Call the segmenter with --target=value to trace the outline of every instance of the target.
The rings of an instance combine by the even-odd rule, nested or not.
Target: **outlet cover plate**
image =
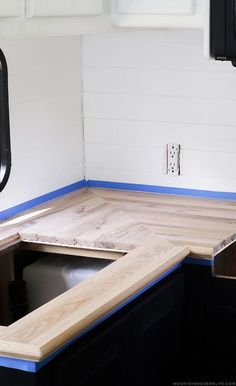
[[[180,144],[173,143],[169,143],[168,145],[167,143],[167,174],[170,175],[175,176],[180,175],[180,151],[181,147]]]

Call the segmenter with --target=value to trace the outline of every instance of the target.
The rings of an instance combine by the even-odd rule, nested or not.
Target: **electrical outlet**
[[[169,143],[171,144],[167,144],[167,174],[173,176],[180,175],[180,144]]]

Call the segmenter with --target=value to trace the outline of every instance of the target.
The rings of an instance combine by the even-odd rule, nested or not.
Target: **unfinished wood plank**
[[[21,239],[28,242],[32,241],[41,243],[75,245],[79,247],[102,248],[120,250],[128,250],[132,249],[149,235],[148,228],[140,224],[131,217],[122,211],[114,209],[110,204],[102,203],[102,206],[98,200],[98,205],[88,212],[86,216],[83,210],[82,214],[78,209],[79,205],[74,206],[65,210],[61,213],[50,215],[43,219],[38,221],[33,225],[20,232]]]
[[[197,206],[201,208],[211,208],[209,207],[225,209],[228,208],[232,210],[236,210],[236,205],[235,201],[229,200],[198,197],[184,195],[180,195],[166,194],[145,192],[131,191],[109,189],[97,188],[90,188],[90,192],[92,192],[98,196],[106,201],[114,201],[121,202],[127,200],[134,204],[138,203],[145,206],[152,204],[162,203],[179,205],[188,206]]]
[[[208,243],[209,252],[214,244],[219,242],[236,231],[236,203],[232,201],[200,198],[175,196],[158,194],[119,191],[100,189],[83,189],[82,191],[76,192],[41,206],[36,209],[49,210],[25,223],[20,222],[18,230],[22,233],[22,238],[28,241],[34,241],[66,244],[80,247],[105,248],[114,249],[119,243],[119,248],[127,249],[137,242],[138,237],[134,237],[140,232],[145,237],[144,224],[146,228],[151,227],[153,232],[156,226],[155,232],[165,238],[184,244],[190,242],[192,246],[206,248]],[[119,227],[116,220],[121,212],[123,217],[119,238]],[[128,231],[129,241],[125,240],[125,224]],[[107,210],[109,204],[113,209]],[[0,228],[0,244],[1,240],[1,223]],[[4,224],[9,228],[8,221]],[[79,213],[72,214],[78,209]],[[101,227],[99,221],[103,221]],[[140,228],[137,232],[135,228]],[[39,231],[34,233],[34,229]]]
[[[0,354],[4,355],[15,354],[22,355],[26,358],[38,360],[43,358],[70,339],[81,332],[95,321],[154,280],[167,270],[184,259],[190,252],[187,247],[175,247],[163,240],[158,240],[154,243],[150,240],[149,242],[136,250],[131,252],[118,261],[115,262],[98,273],[92,278],[80,284],[41,307],[9,327],[6,332],[0,334]]]
[[[88,248],[112,249],[114,259],[117,251],[127,251],[126,255],[92,277],[5,329],[0,329],[0,354],[35,360],[40,360],[57,349],[67,341],[80,333],[95,321],[142,288],[191,253],[205,259],[211,258],[214,247],[221,241],[236,232],[236,202],[228,201],[145,193],[90,189],[85,189],[44,205],[28,212],[28,219],[18,216],[11,222],[0,223],[0,247],[12,242],[19,242],[19,233],[22,239],[34,244],[36,250],[42,248],[47,252],[56,251],[62,253],[67,247],[71,254],[81,247],[86,255]]]
[[[100,198],[95,195],[88,200],[86,205],[81,212],[81,204],[74,205],[64,210],[35,221],[33,225],[19,232],[23,241],[34,241],[52,244],[61,244],[81,247],[102,248],[122,250],[132,250],[136,245],[145,240],[149,233],[149,229],[158,235],[169,240],[193,245],[211,248],[236,230],[236,220],[229,218],[227,203],[225,203],[227,215],[223,218],[223,209],[220,209],[220,215],[216,210],[209,215],[205,215],[205,206],[176,205],[176,196],[162,199],[173,203],[168,206],[159,203],[159,195],[135,194],[127,194],[127,192],[105,192],[110,197],[116,196],[116,203],[110,202],[109,204],[104,201],[100,202]],[[143,201],[147,196],[147,202]],[[126,197],[124,207],[124,196]]]
[[[0,240],[5,233],[18,233],[19,230],[26,225],[27,226],[34,223],[34,220],[41,218],[50,214],[57,213],[67,208],[80,203],[86,205],[86,202],[96,197],[96,195],[88,189],[84,188],[56,199],[47,202],[17,215],[6,220],[0,221]],[[100,202],[105,201],[100,198]]]
[[[124,256],[124,253],[120,252],[121,251],[107,250],[102,250],[78,248],[77,246],[73,247],[63,245],[63,246],[44,244],[23,242],[22,244],[22,248],[26,250],[42,252],[51,253],[61,254],[65,255],[78,256],[94,258],[103,259],[113,260],[117,260]]]

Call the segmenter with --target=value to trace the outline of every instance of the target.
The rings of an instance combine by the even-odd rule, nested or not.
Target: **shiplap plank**
[[[175,70],[171,71],[162,69],[111,68],[110,68],[88,68],[83,71],[83,87],[85,92],[90,93],[97,93],[99,89],[99,93],[119,94],[164,95],[205,98],[236,99],[236,78],[230,73],[225,72],[220,75],[217,71],[208,72],[185,70]]]
[[[151,149],[142,147],[130,147],[126,146],[121,152],[120,146],[101,145],[99,146],[91,144],[86,145],[86,152],[85,156],[86,160],[86,167],[93,167],[94,165],[93,159],[97,159],[97,167],[120,170],[125,170],[126,168],[132,172],[136,170],[145,171],[157,172],[162,170],[163,160],[163,153],[162,149],[156,148]],[[139,155],[142,154],[142,157]]]
[[[150,122],[144,121],[116,120],[108,119],[84,118],[85,138],[86,144],[96,144],[119,145],[123,148],[125,146],[156,146],[164,148],[167,143],[172,142],[181,143],[182,149],[215,152],[235,152],[236,134],[236,126],[226,126],[189,123]]]
[[[100,146],[92,145],[86,145],[86,158],[87,156],[86,166],[90,168],[94,167],[93,157],[97,160],[96,164],[96,168],[124,171],[128,170],[131,176],[133,171],[137,172],[141,172],[165,174],[163,155],[166,149],[162,149],[153,147],[125,147],[122,152],[122,156],[120,159],[120,148],[117,146],[109,146],[100,144]],[[191,150],[191,151],[182,150],[181,157],[181,175],[184,176],[195,177],[233,179],[236,174],[235,153],[219,153],[216,158],[215,153],[207,152],[202,152],[199,158],[199,152]]]
[[[124,147],[121,155],[121,150],[119,146],[115,145],[104,145],[88,144],[86,147],[86,165],[88,168],[94,166],[93,158],[96,159],[96,168],[115,170],[129,170],[131,174],[134,171],[138,172],[157,173],[165,173],[165,158],[163,155],[165,152],[165,148],[162,148],[146,146],[133,147],[129,146]],[[181,171],[181,176],[187,176],[233,179],[236,173],[235,153],[220,153],[215,156],[215,154],[211,152],[201,152],[201,157],[199,157],[199,152],[191,150],[182,150],[181,155],[182,166]]]
[[[104,94],[84,93],[84,113],[85,117],[90,117],[114,119],[122,119],[154,121],[161,121],[206,124],[236,125],[235,100],[200,98],[190,98],[166,96],[139,95],[113,94]]]
[[[170,31],[147,31],[127,33],[102,34],[86,36],[83,42],[83,61],[84,67],[110,67],[133,68],[143,68],[154,69],[158,68],[165,69],[186,69],[210,71],[224,71],[234,73],[234,71],[228,63],[217,62],[207,60],[203,55],[203,34],[199,31],[179,31],[174,30]]]

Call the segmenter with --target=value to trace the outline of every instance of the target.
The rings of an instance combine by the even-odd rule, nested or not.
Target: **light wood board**
[[[58,297],[7,328],[0,329],[0,355],[19,357],[37,361],[48,355],[80,333],[94,322],[172,267],[191,253],[201,258],[210,258],[216,245],[236,231],[236,203],[232,201],[217,200],[154,194],[96,189],[83,189],[27,212],[28,218],[22,216],[0,223],[0,248],[22,240],[37,249],[44,248],[49,251],[64,247],[73,250],[77,248],[107,250],[115,260],[117,251],[128,253],[91,278]]]
[[[77,335],[98,319],[128,298],[157,278],[164,272],[183,260],[190,252],[187,247],[176,247],[165,241],[161,240],[149,240],[146,244],[129,253],[119,260],[99,272],[92,278],[85,281],[46,304],[10,326],[2,332],[0,330],[0,355],[12,355],[23,358],[35,360],[40,360],[54,351],[70,339]]]

